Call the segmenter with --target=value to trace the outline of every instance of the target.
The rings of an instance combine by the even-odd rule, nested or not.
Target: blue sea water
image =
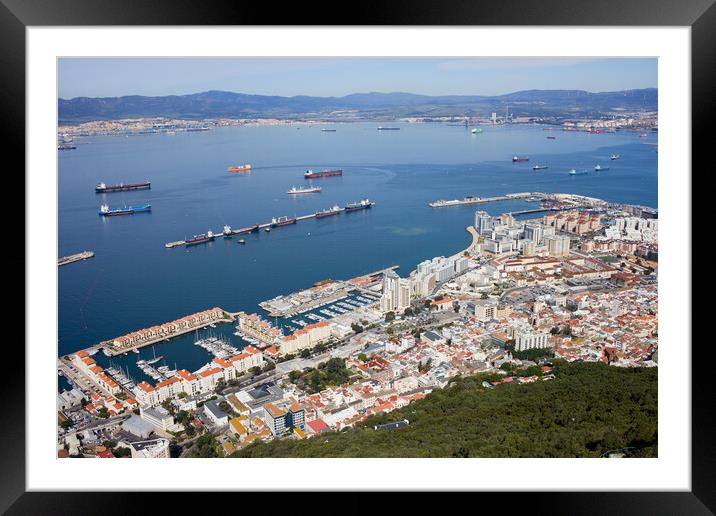
[[[104,340],[216,306],[232,311],[260,311],[257,302],[304,288],[321,279],[352,277],[396,264],[404,276],[421,260],[457,252],[470,242],[464,228],[472,222],[477,207],[493,214],[535,206],[522,201],[433,209],[426,204],[435,200],[531,191],[576,193],[614,201],[657,207],[657,134],[642,138],[631,132],[593,134],[544,130],[537,126],[485,127],[483,133],[474,135],[462,127],[433,124],[399,124],[401,131],[377,131],[377,123],[335,124],[336,132],[321,132],[321,126],[226,127],[206,132],[95,137],[77,140],[77,150],[59,152],[59,257],[90,249],[95,258],[59,268],[59,355],[64,355]],[[316,220],[193,247],[166,249],[164,243],[184,239],[209,230],[220,232],[226,223],[236,228],[269,222],[271,217],[301,215],[368,197],[377,203],[373,209]],[[111,360],[114,365],[129,366],[134,377],[144,378],[133,365],[137,358],[162,354],[168,364],[193,370],[207,362],[211,356],[193,344],[194,334]],[[289,197],[288,188],[305,185],[304,170],[343,167],[343,176],[312,180],[323,188],[322,193]],[[151,203],[152,213],[103,219],[96,214],[103,201],[114,207]],[[152,190],[104,194],[94,193],[96,183],[137,182],[151,180]],[[570,177],[568,169],[591,169],[598,164],[612,167],[607,171]],[[226,167],[250,162],[254,168],[250,174],[230,174]],[[229,324],[211,330],[242,346]],[[529,163],[512,164],[512,155],[529,155]],[[550,166],[547,170],[532,172],[534,163]],[[95,358],[107,366],[107,358],[98,353]],[[616,162],[608,159],[613,152],[622,155]]]

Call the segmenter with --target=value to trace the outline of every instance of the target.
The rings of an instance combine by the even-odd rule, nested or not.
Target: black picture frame
[[[105,0],[0,0],[0,103],[5,136],[5,149],[20,158],[16,167],[25,166],[25,29],[29,26],[194,25],[314,25],[320,21],[328,25],[378,25],[599,26],[683,26],[692,28],[692,105],[699,108],[692,111],[692,161],[694,170],[711,170],[707,143],[709,122],[714,110],[716,63],[716,7],[713,0],[604,0],[600,1],[544,0],[484,2],[466,0],[440,3],[421,0],[364,3],[349,9],[347,14],[336,16],[338,5],[297,2],[279,7],[269,3],[217,1],[189,2],[177,0],[129,1]],[[716,509],[716,428],[714,424],[715,404],[711,398],[709,360],[695,360],[692,364],[692,486],[691,492],[545,493],[479,494],[483,498],[494,498],[504,511],[518,501],[555,514],[713,514]],[[25,493],[25,449],[33,444],[25,441],[25,372],[24,361],[3,372],[5,382],[0,392],[2,415],[0,509],[10,514],[60,513],[79,514],[100,512],[104,514],[126,513],[140,504],[140,493]],[[189,494],[173,493],[171,509],[187,506]],[[345,495],[341,506],[359,508],[358,494]],[[691,346],[690,328],[684,328],[684,346]],[[693,348],[694,356],[704,352],[710,341]],[[293,501],[304,504],[304,495],[292,494]],[[383,500],[387,507],[399,502]],[[691,171],[669,171],[686,175]]]

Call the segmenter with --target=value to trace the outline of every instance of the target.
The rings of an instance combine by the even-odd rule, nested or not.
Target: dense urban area
[[[636,457],[657,456],[658,264],[658,213],[652,208],[611,203],[582,195],[524,192],[505,195],[539,204],[533,219],[524,219],[511,212],[494,217],[478,207],[466,234],[470,244],[461,252],[424,261],[415,270],[400,274],[396,266],[349,279],[324,281],[259,303],[264,313],[231,312],[221,306],[112,339],[58,359],[58,370],[74,387],[58,395],[58,457],[166,457],[363,456],[384,457]],[[230,324],[247,346],[239,350],[216,336],[197,342],[215,357],[198,370],[155,368],[145,360],[141,367],[156,381],[135,383],[119,370],[101,368],[92,356],[123,354],[203,327]],[[227,123],[285,123],[279,120],[187,121],[147,119],[89,123],[62,129],[68,136],[122,131],[203,130]],[[565,130],[604,130],[655,125],[648,117],[561,122]],[[446,210],[453,204],[479,204],[490,199],[468,198],[460,201],[437,201],[430,206]],[[294,332],[288,332],[271,321],[277,317],[290,319]]]

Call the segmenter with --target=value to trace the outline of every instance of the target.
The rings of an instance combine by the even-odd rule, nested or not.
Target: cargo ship
[[[135,190],[151,189],[151,184],[148,180],[147,182],[132,184],[125,184],[121,183],[116,185],[108,185],[102,182],[96,185],[95,189],[96,193],[102,193],[117,192]]]
[[[323,177],[338,176],[342,176],[342,169],[335,169],[333,170],[324,170],[319,172],[315,172],[311,170],[307,170],[304,174],[304,179],[309,179]]]
[[[294,224],[297,222],[296,218],[290,218],[286,216],[282,216],[277,218],[272,218],[271,225],[271,227],[276,227]]]
[[[242,234],[246,234],[254,232],[256,232],[259,230],[259,226],[260,225],[256,224],[254,225],[249,227],[236,230],[232,230],[232,234],[238,235]]]
[[[589,172],[585,171],[578,171],[575,169],[571,169],[569,172],[570,175],[585,175]]]
[[[71,144],[59,144],[58,146],[58,150],[72,150],[76,149],[76,146]]]
[[[376,203],[369,201],[369,199],[364,199],[357,202],[347,204],[344,208],[346,212],[356,211],[366,209],[372,208]]]
[[[376,129],[380,131],[383,130],[400,130],[400,128],[398,127],[386,127],[380,126]]]
[[[603,167],[600,165],[598,165],[594,167],[595,172],[596,171],[602,171],[609,170],[609,167]]]
[[[99,215],[104,217],[111,216],[128,215],[140,212],[147,212],[151,211],[151,205],[137,206],[126,206],[122,208],[110,209],[108,205],[104,204],[100,206]]]
[[[195,235],[194,237],[185,241],[185,245],[188,246],[196,245],[208,242],[214,240],[214,236],[212,231],[209,231],[205,234]]]
[[[534,170],[534,171],[548,169],[548,166],[540,165],[536,165],[531,168]]]
[[[315,213],[315,217],[318,218],[323,218],[331,216],[336,215],[342,211],[344,210],[339,207],[340,206],[334,205],[332,208],[323,210]]]
[[[336,132],[336,129],[321,129],[322,132]]]
[[[320,193],[321,191],[321,187],[310,187],[298,188],[294,186],[289,190],[287,192],[288,194],[293,195],[303,194],[316,193]]]
[[[552,139],[553,140],[557,138],[554,136],[548,136],[545,138],[550,139]]]
[[[235,166],[231,166],[227,168],[227,171],[236,173],[239,172],[248,172],[252,170],[252,165],[250,164],[245,164],[243,165]]]
[[[529,157],[523,156],[513,156],[512,161],[515,162],[525,162],[529,161]]]

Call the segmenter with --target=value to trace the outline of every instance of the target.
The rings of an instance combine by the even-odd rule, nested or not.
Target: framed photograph
[[[126,10],[104,2],[3,2],[0,9],[7,143],[25,164],[26,311],[25,368],[14,367],[3,390],[5,440],[2,509],[15,514],[46,512],[51,500],[76,513],[93,512],[93,502],[121,513],[122,500],[138,491],[412,491],[520,492],[560,505],[556,513],[710,514],[715,508],[713,402],[708,398],[706,360],[691,360],[691,168],[706,158],[703,143],[713,87],[716,10],[710,1],[649,5],[643,2],[568,5],[558,0],[518,7],[516,3],[394,8],[365,7],[347,27],[298,25],[312,20],[218,5],[216,10],[158,2]]]

